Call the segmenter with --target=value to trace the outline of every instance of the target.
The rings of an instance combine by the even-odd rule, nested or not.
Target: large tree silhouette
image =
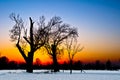
[[[29,18],[30,24],[28,29],[26,28],[22,19],[22,18],[19,17],[19,15],[15,15],[14,13],[10,14],[11,21],[12,19],[15,23],[15,24],[11,30],[10,31],[10,35],[11,41],[16,42],[16,46],[24,59],[26,61],[27,67],[26,71],[30,73],[34,72],[33,71],[33,59],[35,51],[37,50],[44,45],[47,39],[46,40],[47,36],[47,29],[44,22],[45,18],[43,17],[44,16],[40,17],[40,22],[39,20],[38,25],[35,25],[31,17]],[[38,27],[35,27],[36,26]],[[28,30],[30,31],[27,31]]]
[[[77,30],[75,29],[77,28],[73,28],[68,24],[63,23],[63,22],[60,17],[55,17],[57,16],[53,17],[49,22],[48,25],[49,29],[49,33],[47,34],[49,34],[47,42],[45,45],[46,50],[47,50],[49,55],[51,56],[53,60],[54,72],[60,71],[59,70],[58,61],[57,60],[58,56],[61,52],[60,48],[59,47],[65,40],[66,39],[72,36],[77,36],[78,34]]]
[[[77,53],[82,51],[84,47],[80,47],[80,44],[77,43],[77,36],[72,36],[72,37],[66,40],[66,47],[68,55],[69,61],[70,74],[72,74],[72,69],[73,67],[72,68],[73,64],[73,60],[75,56]],[[81,70],[82,72],[82,69]]]

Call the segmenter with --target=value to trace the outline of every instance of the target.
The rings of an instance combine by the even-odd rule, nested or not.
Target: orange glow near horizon
[[[120,59],[120,57],[119,52],[120,51],[119,47],[120,49],[119,45],[111,44],[110,46],[110,44],[106,46],[105,43],[107,44],[107,42],[96,43],[94,42],[95,43],[91,42],[91,43],[86,41],[82,42],[84,41],[81,41],[82,44],[85,48],[80,52],[75,55],[74,60],[74,61],[78,61],[79,60],[86,63],[89,62],[96,62],[94,61],[99,60],[103,62],[107,61],[108,59],[112,61],[119,61]],[[25,62],[23,58],[17,48],[16,48],[14,43],[10,42],[10,40],[8,38],[7,40],[3,40],[0,46],[0,56],[4,56],[8,57],[10,61],[15,60],[13,61],[21,62]],[[53,61],[52,60],[49,56],[50,55],[47,55],[45,51],[43,51],[37,50],[37,51],[34,56],[34,63],[36,60],[36,58],[39,58],[41,63],[44,64],[49,64]],[[61,63],[65,62],[63,61],[68,61],[68,55],[69,54],[65,53],[64,54],[58,61]],[[8,39],[9,41],[7,41]]]
[[[99,52],[95,49],[94,52],[91,48],[91,50],[89,50],[86,48],[84,49],[82,49],[84,50],[75,55],[74,60],[74,61],[78,61],[79,60],[86,63],[89,62],[96,62],[94,61],[99,60],[103,62],[107,61],[108,59],[114,61],[118,61],[120,57],[120,55],[118,55],[118,52],[114,52],[114,55],[113,52],[111,50],[107,52],[108,51],[101,50],[103,51]],[[16,47],[12,44],[10,46],[9,44],[9,48],[7,45],[1,48],[2,49],[1,52],[1,56],[5,56],[9,58],[10,61],[15,60],[13,61],[20,62],[25,62],[23,58]],[[42,52],[39,50],[35,53],[34,58],[34,63],[38,57],[39,58],[41,63],[44,64],[50,64],[52,63],[52,59],[43,51]],[[68,55],[69,54],[65,53],[64,54],[59,60],[58,59],[59,63],[64,63],[65,60],[67,63],[68,59]]]

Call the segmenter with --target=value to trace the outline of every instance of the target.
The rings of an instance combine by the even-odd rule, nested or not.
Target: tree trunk
[[[29,52],[28,55],[27,65],[27,69],[26,72],[31,73],[33,73],[33,55],[34,53],[33,52]]]
[[[33,46],[34,46],[33,33],[33,26],[34,22],[32,20],[30,16],[29,20],[30,18],[30,43],[31,41],[30,46],[31,51],[28,53],[27,66],[27,72],[29,73],[33,73],[33,61],[34,51],[32,50],[34,50]]]
[[[59,72],[59,68],[56,56],[55,54],[53,57],[53,60],[54,72]]]
[[[59,68],[57,60],[56,50],[56,46],[54,45],[52,45],[53,58],[53,64],[54,72],[59,72]]]

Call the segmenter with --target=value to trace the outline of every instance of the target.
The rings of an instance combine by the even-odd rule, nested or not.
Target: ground
[[[119,80],[120,78],[120,71],[118,70],[119,71],[115,71],[99,70],[85,70],[85,72],[77,71],[75,71],[74,69],[73,74],[69,74],[69,70],[65,70],[63,73],[62,69],[60,72],[56,73],[49,73],[49,71],[47,70],[34,70],[34,72],[32,73],[26,73],[25,70],[0,70],[0,80]]]

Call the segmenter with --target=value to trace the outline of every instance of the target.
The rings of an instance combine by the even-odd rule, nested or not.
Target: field
[[[99,70],[85,70],[85,72],[75,71],[74,69],[73,74],[69,74],[69,71],[67,70],[66,69],[63,73],[62,69],[60,72],[56,73],[49,73],[49,71],[47,70],[34,70],[34,73],[26,73],[25,70],[0,70],[0,80],[119,80],[120,78],[120,71],[115,71]]]

